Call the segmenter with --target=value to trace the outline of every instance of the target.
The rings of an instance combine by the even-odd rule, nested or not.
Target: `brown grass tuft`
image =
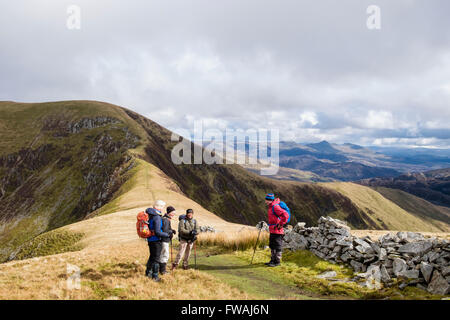
[[[198,236],[198,240],[197,244],[201,247],[218,247],[226,250],[233,251],[243,251],[254,248],[258,237],[258,231],[245,229],[239,232],[231,232],[209,233],[203,233]],[[269,241],[269,232],[261,232],[258,243],[258,248],[263,248],[268,245]]]

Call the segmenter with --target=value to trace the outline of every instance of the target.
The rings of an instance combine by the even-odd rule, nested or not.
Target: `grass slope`
[[[328,188],[331,188],[343,194],[349,198],[362,210],[378,225],[379,229],[399,230],[420,231],[438,232],[442,231],[447,232],[450,230],[448,224],[431,221],[419,215],[415,215],[405,210],[376,191],[371,188],[352,183],[339,182],[341,183],[330,183],[322,184]]]
[[[450,224],[450,208],[435,205],[423,199],[401,190],[382,187],[373,187],[373,189],[380,193],[386,198],[395,203],[400,207],[409,212],[423,219],[441,229],[446,224]]]

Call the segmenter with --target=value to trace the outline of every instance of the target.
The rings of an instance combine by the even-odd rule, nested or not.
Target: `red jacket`
[[[287,222],[289,217],[288,213],[279,206],[280,200],[281,199],[277,198],[276,199],[272,201],[268,207],[268,219],[269,229],[270,233],[277,234],[284,234],[284,229],[282,228],[280,229],[276,229],[276,224],[285,225]],[[274,208],[275,214],[273,213],[273,209],[271,208]]]

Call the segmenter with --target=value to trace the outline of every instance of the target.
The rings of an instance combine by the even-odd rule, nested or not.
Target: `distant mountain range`
[[[365,147],[349,143],[339,144],[332,144],[326,141],[317,143],[303,144],[292,142],[280,142],[280,166],[304,171],[308,171],[325,178],[329,178],[342,181],[351,181],[377,177],[394,177],[406,172],[419,172],[434,169],[450,168],[450,150],[420,148],[416,149],[377,147]]]
[[[384,147],[366,147],[350,143],[336,144],[325,141],[305,144],[293,142],[281,141],[279,145],[279,161],[280,169],[277,175],[271,177],[276,179],[306,182],[353,181],[378,177],[395,177],[407,172],[421,172],[436,169],[450,168],[450,149],[412,148]],[[243,164],[243,159],[248,159],[250,146],[248,142],[239,141],[235,144],[226,148],[234,148],[238,159],[240,159],[243,167],[250,171],[258,173],[260,165]],[[203,141],[203,146],[208,149],[215,148],[225,150],[225,142],[216,142],[212,145],[210,141]],[[233,155],[225,155],[226,158],[233,158]],[[256,144],[251,146],[255,148]]]

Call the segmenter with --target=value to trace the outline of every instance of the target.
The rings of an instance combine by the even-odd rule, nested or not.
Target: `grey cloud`
[[[435,138],[449,148],[450,112],[450,18],[450,3],[445,0],[426,1],[414,0],[340,0],[300,1],[296,0],[242,1],[178,0],[158,1],[76,0],[82,11],[82,30],[70,31],[65,27],[67,6],[75,1],[35,0],[31,6],[29,1],[2,2],[0,14],[0,100],[39,101],[74,99],[95,99],[127,106],[171,128],[188,128],[190,119],[217,119],[233,128],[261,128],[270,125],[280,128],[285,137],[298,140],[319,140],[325,138],[335,142],[373,143],[376,138]],[[366,7],[374,3],[381,7],[382,28],[378,32],[366,29]],[[306,121],[302,114],[315,114],[318,123]],[[389,122],[384,129],[375,127],[385,120]],[[431,129],[424,125],[429,122],[434,124]]]

